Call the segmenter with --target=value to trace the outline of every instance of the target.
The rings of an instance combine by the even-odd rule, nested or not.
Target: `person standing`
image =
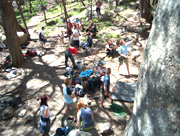
[[[104,105],[103,104],[105,99],[109,97],[110,101],[111,99],[111,105],[113,102],[113,100],[110,94],[110,80],[111,68],[107,68],[106,73],[104,77],[102,89],[102,94],[101,105],[104,109]]]
[[[68,58],[70,58],[73,64],[73,68],[76,69],[77,69],[77,64],[76,66],[74,58],[72,54],[78,55],[77,54],[77,49],[75,47],[71,46],[66,50],[65,55],[65,66],[68,67],[67,61],[68,63]]]
[[[120,66],[124,63],[122,62],[125,62],[127,69],[128,74],[129,78],[131,75],[129,71],[129,67],[128,56],[127,52],[128,54],[127,50],[128,46],[136,40],[134,39],[126,43],[123,38],[121,41],[120,39],[120,44],[123,45],[119,48],[118,52],[120,56],[119,59],[118,72],[119,74],[119,70]]]
[[[74,123],[77,119],[77,106],[75,102],[74,103],[73,98],[75,98],[75,94],[70,90],[71,80],[72,79],[66,78],[64,81],[65,87],[64,85],[63,90],[64,100],[66,104],[66,117],[67,119],[71,119],[69,116],[69,109],[73,109],[71,110],[74,111]]]
[[[70,41],[70,37],[72,34],[72,30],[73,26],[70,20],[71,19],[67,19],[68,25],[67,23],[68,29],[68,33],[69,39]]]
[[[79,24],[76,24],[75,29],[73,32],[73,46],[79,48],[79,37],[80,35]]]
[[[40,119],[40,130],[43,134],[44,136],[48,136],[48,135],[50,128],[50,116],[47,102],[49,101],[49,98],[45,93],[42,97],[41,95],[40,110],[41,114]]]
[[[77,118],[77,125],[79,130],[81,130],[81,128],[84,130],[89,130],[93,128],[94,128],[94,117],[92,112],[91,109],[86,106],[85,105],[82,101],[79,101],[77,104],[77,111],[78,109]]]
[[[42,30],[39,34],[39,38],[41,42],[41,46],[43,49],[43,45],[45,45],[46,39],[44,33],[45,28],[43,27],[42,26]]]
[[[96,5],[97,18],[98,17],[100,16],[98,15],[101,15],[100,9],[102,5],[102,1],[101,0],[97,0]]]

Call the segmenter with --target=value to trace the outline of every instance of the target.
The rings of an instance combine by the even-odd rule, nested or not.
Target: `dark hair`
[[[106,73],[106,74],[110,74],[111,72],[111,68],[107,68]]]
[[[45,27],[42,27],[42,31],[44,28]]]
[[[42,96],[41,95],[41,99],[40,106],[44,105],[48,106],[47,103],[48,96],[45,94]]]

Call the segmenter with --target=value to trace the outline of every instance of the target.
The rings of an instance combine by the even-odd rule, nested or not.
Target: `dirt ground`
[[[13,97],[19,100],[18,107],[16,110],[12,119],[3,121],[0,122],[0,135],[7,136],[25,136],[23,135],[30,136],[41,135],[39,128],[39,119],[40,115],[39,108],[39,97],[44,94],[47,94],[50,98],[49,104],[51,119],[51,126],[50,135],[54,135],[57,128],[63,126],[65,121],[65,106],[62,91],[62,86],[63,82],[66,77],[64,76],[65,70],[64,60],[65,61],[64,53],[66,49],[66,45],[62,45],[57,37],[62,27],[57,27],[54,32],[49,34],[48,41],[45,46],[43,50],[40,48],[40,44],[38,40],[38,32],[34,33],[33,26],[30,31],[31,33],[32,39],[26,49],[23,49],[24,52],[28,49],[36,49],[38,53],[43,52],[43,56],[39,55],[31,58],[29,57],[25,58],[25,63],[19,68],[22,70],[22,74],[10,80],[5,79],[7,74],[2,67],[0,73],[1,86],[0,84],[0,92],[1,96],[8,95]],[[135,51],[140,51],[140,56],[137,57],[136,61],[131,60],[133,59],[132,53],[129,57],[130,72],[133,76],[127,79],[127,71],[124,63],[120,69],[120,76],[117,71],[118,61],[118,56],[115,56],[112,60],[112,58],[105,57],[105,51],[102,47],[101,40],[97,39],[97,38],[93,40],[94,45],[93,45],[91,53],[87,56],[84,50],[80,49],[78,51],[78,55],[74,57],[77,61],[78,57],[84,60],[84,68],[76,71],[81,72],[82,70],[93,69],[93,63],[103,58],[104,56],[105,68],[109,67],[112,69],[111,80],[111,91],[117,81],[128,82],[137,82],[138,78],[139,69],[146,40],[141,33],[134,44]],[[103,123],[110,122],[113,131],[108,135],[116,136],[120,136],[123,132],[127,122],[129,120],[133,107],[133,103],[122,102],[120,101],[115,101],[116,104],[121,105],[124,109],[126,113],[126,117],[118,117],[114,115],[115,114],[108,109],[110,102],[108,99],[104,104],[107,109],[101,108],[100,103],[100,99],[95,99],[86,96],[83,98],[76,98],[76,102],[81,99],[92,102],[89,106],[93,110],[97,130],[99,123]],[[23,110],[21,109],[26,109],[27,111],[26,115],[32,115],[33,117],[32,121],[25,123],[23,122],[23,118],[17,117],[17,112]],[[128,25],[132,27],[138,27],[139,22],[126,21],[127,24],[113,22],[118,24],[110,29],[116,30],[120,30],[119,26]],[[1,52],[0,53],[3,59],[7,55],[8,51],[6,50]],[[133,32],[127,31],[124,35],[128,37],[133,34],[138,34]],[[101,94],[98,90],[94,95],[100,95],[101,99]],[[1,64],[3,63],[1,58]]]

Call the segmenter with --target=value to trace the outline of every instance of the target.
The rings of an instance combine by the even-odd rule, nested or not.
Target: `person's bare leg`
[[[129,71],[129,64],[126,64],[128,75],[131,76],[130,72]]]
[[[77,111],[76,109],[74,116],[74,120],[77,120]]]
[[[120,63],[118,66],[118,71],[117,69],[118,73],[119,74],[120,74],[119,69],[121,65]]]

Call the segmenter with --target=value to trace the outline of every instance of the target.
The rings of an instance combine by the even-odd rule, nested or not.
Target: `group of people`
[[[87,131],[93,129],[95,126],[93,113],[89,107],[81,101],[78,101],[76,104],[74,101],[75,95],[73,91],[72,91],[70,87],[71,85],[71,79],[67,78],[64,81],[65,86],[64,84],[63,91],[64,101],[66,105],[66,112],[65,110],[67,120],[73,120],[76,124],[78,129],[81,130]],[[48,105],[49,98],[45,93],[42,97],[41,95],[40,109],[41,113],[40,122],[40,131],[45,134],[43,135],[48,135],[50,128],[50,117]],[[103,104],[105,99],[108,98],[112,101],[110,102],[113,103],[113,100],[110,94],[110,79],[111,69],[109,68],[107,68],[103,83],[102,90],[102,95],[101,104],[102,108],[105,108]],[[69,115],[69,110],[72,110],[74,116],[72,119]]]

